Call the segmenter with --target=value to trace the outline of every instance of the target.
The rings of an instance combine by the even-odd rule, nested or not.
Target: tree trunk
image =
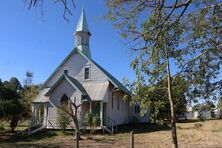
[[[73,119],[75,127],[75,136],[76,144],[76,148],[79,148],[79,144],[80,134],[79,126],[77,117],[75,116],[74,115]]]
[[[172,147],[174,148],[178,148],[177,134],[176,127],[176,120],[175,116],[174,105],[172,95],[172,87],[171,80],[170,67],[169,58],[167,61],[167,74],[168,90],[168,98],[170,103],[171,115],[171,124],[172,140]]]

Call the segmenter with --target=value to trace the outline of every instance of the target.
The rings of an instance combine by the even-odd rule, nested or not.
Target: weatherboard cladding
[[[93,72],[97,71],[92,69],[96,67],[97,68],[102,71],[102,72],[105,76],[114,86],[118,88],[122,91],[129,95],[130,95],[130,91],[127,88],[108,72],[97,63],[91,59],[90,59],[87,57],[80,51],[76,48],[74,48],[70,53],[62,62],[50,76],[43,85],[50,87],[51,84],[52,86],[53,81],[51,79],[57,74],[58,76],[58,72],[62,73],[62,68],[66,63],[72,56],[77,54],[83,56],[86,61],[83,63],[78,64],[78,65],[83,64],[83,65],[92,64],[91,75],[98,78],[100,78],[103,76],[98,77],[99,76],[95,75],[100,73],[93,73]],[[79,73],[74,74],[70,75],[74,77],[74,75],[76,79],[81,82],[84,82],[83,72],[82,70],[82,75],[80,71],[79,72]],[[76,63],[72,63],[73,65]],[[95,67],[93,67],[94,65]]]
[[[49,95],[54,89],[57,85],[59,85],[60,82],[64,79],[68,81],[74,88],[81,92],[82,95],[87,95],[87,93],[85,89],[83,87],[76,79],[69,76],[65,74],[63,74],[54,84],[49,90],[46,94],[47,95]]]

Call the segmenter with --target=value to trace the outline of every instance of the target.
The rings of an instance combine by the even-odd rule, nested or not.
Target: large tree
[[[122,38],[126,39],[131,51],[135,54],[131,66],[135,71],[139,83],[137,89],[142,89],[145,84],[148,84],[152,89],[163,77],[167,77],[167,86],[168,98],[171,110],[171,119],[172,141],[173,147],[178,147],[176,127],[174,101],[175,99],[172,94],[172,86],[175,76],[180,74],[188,82],[190,87],[186,93],[187,97],[196,101],[200,99],[210,99],[214,98],[222,88],[221,71],[220,71],[222,60],[222,4],[222,0],[177,0],[173,1],[167,0],[111,0],[107,0],[106,2],[108,9],[108,18],[113,21],[115,27],[120,33]]]
[[[10,122],[11,131],[14,132],[14,128],[16,127],[18,122],[22,117],[23,114],[25,110],[25,107],[22,102],[21,99],[20,95],[17,92],[10,89],[6,87],[2,86],[1,88],[0,86],[0,119],[11,121]]]
[[[153,87],[151,87],[147,85],[140,86],[139,90],[138,87],[139,82],[135,81],[131,83],[127,80],[124,81],[126,85],[133,94],[131,97],[132,97],[131,102],[132,105],[140,103],[140,111],[142,115],[143,115],[148,112],[149,112],[149,118],[150,118],[152,122],[158,123],[162,123],[166,121],[170,120],[170,106],[169,102],[167,98],[167,78],[163,79],[157,84]],[[172,85],[172,95],[174,99],[175,113],[178,116],[182,114],[186,113],[187,101],[185,92],[186,92],[188,88],[188,84],[187,83],[184,79],[179,76],[177,76],[174,81]]]
[[[67,22],[69,21],[68,16],[69,15],[73,15],[72,8],[75,8],[75,0],[52,0],[49,2],[51,2],[55,4],[60,3],[58,4],[62,5],[64,10],[63,11],[63,17]],[[42,0],[26,0],[24,1],[30,11],[31,8],[40,8],[42,17],[43,15],[43,11],[44,3],[46,3],[46,1]]]

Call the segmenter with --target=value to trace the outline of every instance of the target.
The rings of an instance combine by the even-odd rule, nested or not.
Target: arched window
[[[60,102],[62,104],[68,104],[68,98],[66,94],[65,94],[61,97]]]

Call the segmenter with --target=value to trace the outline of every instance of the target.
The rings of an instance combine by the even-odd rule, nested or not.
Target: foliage
[[[218,109],[222,109],[222,96],[221,96],[219,97],[218,98],[218,102],[217,107]]]
[[[69,22],[69,18],[68,20],[67,15],[72,15],[73,13],[72,14],[72,9],[70,8],[75,8],[75,2],[76,4],[75,0],[50,0],[55,4],[60,3],[60,4],[63,8],[64,9],[63,12],[63,18],[68,22]],[[29,6],[28,7],[28,9],[35,8],[40,8],[41,10],[41,14],[43,17],[43,4],[47,2],[46,1],[40,0],[25,0],[25,5]]]
[[[23,104],[26,106],[26,110],[24,116],[25,117],[27,118],[31,116],[31,106],[32,102],[36,96],[37,96],[40,89],[40,86],[42,85],[31,85],[33,86],[28,86],[24,87],[22,91],[20,92]]]
[[[77,104],[76,102],[76,98],[75,96],[74,100],[72,100],[69,98],[68,97],[68,102],[67,102],[62,103],[61,101],[61,104],[57,106],[57,107],[65,112],[69,115],[73,122],[75,127],[75,132],[76,146],[77,148],[79,147],[80,131],[78,117],[77,118],[78,114],[78,108],[81,106],[82,102]]]
[[[131,124],[135,124],[139,123],[139,119],[135,116],[132,116],[131,121],[130,120]]]
[[[84,117],[84,121],[86,122],[87,126],[89,126],[92,130],[93,122],[93,114],[89,112],[87,112]]]
[[[95,127],[99,126],[101,121],[100,122],[100,117],[97,113],[95,116],[94,114],[92,121],[92,125]]]
[[[56,119],[57,123],[62,130],[64,133],[65,131],[65,130],[71,122],[71,119],[69,115],[61,109],[59,108],[57,108],[57,114]]]
[[[170,105],[168,100],[167,99],[167,80],[165,79],[161,81],[158,84],[151,88],[150,86],[146,85],[144,85],[140,87],[140,91],[136,92],[138,90],[135,88],[138,82],[133,82],[131,85],[128,80],[123,81],[126,85],[134,94],[132,98],[131,104],[133,105],[139,103],[141,108],[141,115],[143,115],[148,111],[149,111],[149,115],[152,122],[158,122],[166,120],[170,120]],[[174,81],[172,85],[172,95],[174,99],[175,111],[176,115],[183,114],[187,111],[186,110],[187,102],[185,94],[188,88],[188,85],[186,81],[182,78],[178,76],[177,76]],[[152,91],[147,92],[149,91],[148,90],[152,89]]]
[[[214,106],[213,102],[209,101],[204,102],[206,103],[199,103],[193,106],[193,110],[196,111],[209,111],[213,108],[215,108],[215,104]]]
[[[222,0],[198,1],[199,0],[175,1],[157,1],[153,0],[149,1],[144,0],[138,1],[128,0],[130,1],[111,0],[107,0],[106,3],[108,7],[108,18],[114,23],[114,27],[119,31],[121,35],[128,43],[131,50],[135,55],[131,65],[136,74],[138,82],[136,89],[143,97],[153,91],[153,89],[163,78],[167,78],[168,99],[171,107],[171,123],[173,143],[173,147],[178,147],[175,122],[174,109],[174,102],[175,98],[172,95],[172,87],[173,81],[176,75],[180,75],[189,83],[189,88],[186,92],[186,96],[192,101],[196,102],[202,99],[206,100],[213,99],[221,92],[222,86],[222,81],[219,75],[221,74],[220,70],[222,62],[222,40],[221,36],[222,20]],[[144,86],[149,85],[149,89],[144,94]],[[177,69],[174,76],[171,72],[172,68]]]
[[[95,114],[88,112],[85,114],[84,121],[86,122],[87,126],[89,126],[91,130],[91,133],[93,133],[96,127],[99,126],[101,121],[100,120],[100,116],[97,114]]]
[[[19,120],[22,119],[24,111],[25,111],[25,107],[21,100],[21,98],[17,91],[14,90],[16,89],[9,89],[11,88],[7,86],[4,86],[0,87],[0,119],[10,120],[10,126],[13,133],[15,127],[16,127]],[[10,87],[12,88],[17,88],[15,87]],[[13,86],[12,84],[11,86]]]

